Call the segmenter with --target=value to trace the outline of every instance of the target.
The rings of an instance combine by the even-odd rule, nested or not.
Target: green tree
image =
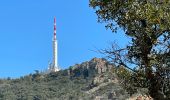
[[[169,99],[168,94],[170,91],[170,67],[169,63],[170,55],[170,1],[168,0],[90,0],[90,6],[94,8],[98,17],[98,22],[102,22],[106,23],[106,28],[108,28],[115,32],[120,28],[120,29],[124,30],[124,34],[128,36],[131,40],[129,45],[124,48],[117,48],[113,45],[111,49],[103,51],[109,55],[107,56],[111,58],[116,63],[132,70],[128,65],[131,64],[138,67],[142,71],[139,73],[136,71],[142,79],[146,79],[147,84],[146,86],[149,90],[150,95],[156,100]]]

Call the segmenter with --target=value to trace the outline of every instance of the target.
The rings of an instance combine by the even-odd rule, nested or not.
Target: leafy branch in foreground
[[[169,93],[170,95],[170,1],[168,0],[90,0],[90,7],[96,10],[96,13],[98,17],[98,22],[106,23],[106,28],[108,28],[115,32],[119,29],[124,30],[124,34],[131,39],[130,43],[124,49],[118,48],[113,47],[104,51],[112,61],[129,69],[131,68],[132,63],[134,67],[138,67],[142,72],[142,77],[148,82],[147,87],[149,90],[149,94],[156,100],[165,100],[170,98]],[[138,85],[141,87],[143,86]]]

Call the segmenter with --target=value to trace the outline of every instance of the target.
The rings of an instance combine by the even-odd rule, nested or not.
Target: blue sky
[[[94,10],[91,7],[90,9],[88,0],[35,0],[3,0],[0,4],[0,78],[8,77],[12,77],[14,78],[29,74],[34,72],[34,70],[45,70],[48,66],[48,62],[52,60],[52,47],[53,25],[53,19],[55,15],[57,22],[57,36],[59,48],[59,54],[58,58],[59,60],[59,64],[62,69],[68,68],[69,66],[89,60],[95,57],[105,57],[99,53],[94,52],[93,50],[107,48],[110,42],[115,41],[122,46],[127,43],[127,39],[122,35],[120,30],[117,34],[113,34],[110,30],[106,30],[103,24],[97,23],[97,17]]]

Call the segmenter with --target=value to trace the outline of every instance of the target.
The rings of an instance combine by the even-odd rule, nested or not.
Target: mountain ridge
[[[75,64],[74,66],[70,66],[68,69],[62,70],[58,72],[52,72],[48,74],[38,72],[37,70],[36,73],[21,77],[22,78],[14,79],[7,79],[5,80],[1,79],[0,82],[0,100],[103,100],[101,99],[108,100],[124,100],[130,97],[130,96],[126,91],[120,84],[121,82],[118,76],[113,70],[117,68],[114,64],[109,63],[106,59],[102,58],[94,58],[89,61],[84,62],[80,64]]]

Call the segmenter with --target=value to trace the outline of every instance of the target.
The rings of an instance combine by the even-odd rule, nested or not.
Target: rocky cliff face
[[[84,62],[81,64],[77,64],[73,66],[68,69],[68,73],[69,75],[73,75],[74,73],[74,76],[78,76],[91,77],[95,76],[97,74],[101,74],[107,72],[109,72],[114,66],[114,65],[109,63],[106,59],[100,58],[94,58],[89,61]]]
[[[88,84],[84,87],[81,88],[82,91],[86,94],[87,94],[90,99],[95,100],[135,100],[140,97],[145,98],[141,96],[143,94],[136,93],[138,94],[134,94],[131,98],[130,96],[122,87],[120,84],[121,82],[116,74],[112,71],[117,68],[114,64],[109,63],[106,59],[100,58],[94,58],[89,61],[84,62],[80,64],[77,64],[73,66],[68,69],[68,73],[71,78],[74,78],[81,77],[88,80]],[[150,99],[147,100],[151,100],[151,97]],[[147,95],[146,98],[148,98]],[[143,99],[138,99],[141,100]]]
[[[73,79],[79,77],[81,77],[88,80],[88,84],[84,87],[82,87],[82,91],[86,94],[93,100],[114,100],[112,99],[119,100],[126,100],[124,99],[129,97],[128,93],[120,86],[118,78],[116,74],[112,72],[112,69],[116,68],[114,67],[116,66],[110,63],[105,59],[101,58],[94,58],[89,61],[84,62],[81,64],[77,64],[69,68],[68,73],[69,76]]]

